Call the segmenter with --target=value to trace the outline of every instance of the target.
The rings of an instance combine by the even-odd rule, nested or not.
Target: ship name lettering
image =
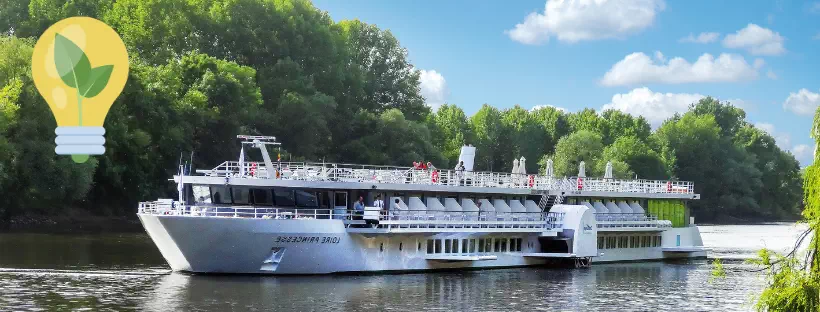
[[[322,237],[316,236],[277,236],[274,241],[277,243],[306,243],[329,244],[337,244],[340,242],[340,238],[335,236],[326,236]]]

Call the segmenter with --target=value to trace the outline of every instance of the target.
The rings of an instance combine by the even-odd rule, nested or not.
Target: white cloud
[[[696,37],[691,33],[686,37],[679,39],[679,42],[688,43],[699,43],[704,44],[714,42],[718,40],[720,33],[714,32],[702,32]]]
[[[721,82],[731,82],[755,79],[758,75],[757,70],[750,66],[742,56],[734,54],[722,54],[716,59],[709,53],[701,55],[695,63],[690,63],[681,57],[675,57],[668,61],[655,62],[644,53],[638,52],[629,55],[614,65],[602,78],[601,83],[606,86],[618,86],[651,83],[679,84],[684,83]]]
[[[671,117],[676,113],[683,113],[687,111],[690,104],[694,103],[705,96],[699,94],[677,93],[658,93],[651,91],[649,88],[644,87],[640,88],[636,88],[625,94],[614,94],[610,103],[604,105],[600,110],[615,109],[634,115],[644,116],[655,129],[665,120]]]
[[[801,166],[807,166],[812,163],[814,159],[814,155],[815,151],[808,145],[805,144],[795,145],[791,151],[795,158],[800,162]]]
[[[570,111],[565,108],[551,105],[536,105],[530,109],[530,112],[533,112],[537,110],[549,107],[553,108],[557,110],[566,113]]]
[[[662,52],[658,51],[655,51],[655,59],[659,61],[660,62],[664,62],[666,59]]]
[[[791,138],[789,134],[787,133],[777,131],[774,125],[770,123],[756,123],[754,126],[766,132],[774,138],[777,144],[781,149],[786,150],[790,150],[792,147]]]
[[[820,94],[812,92],[804,88],[795,93],[792,91],[783,104],[784,108],[797,114],[810,116],[813,115],[820,104]]]
[[[420,93],[426,99],[426,104],[436,110],[440,106],[445,103],[445,99],[448,93],[446,81],[442,75],[434,70],[420,70]]]
[[[755,69],[759,69],[763,67],[765,64],[765,60],[764,60],[760,58],[756,58],[754,61],[753,65]]]
[[[549,41],[550,37],[555,37],[561,41],[569,42],[613,38],[622,38],[630,34],[636,33],[652,25],[657,14],[665,8],[665,0],[573,0],[569,1],[555,0],[547,0],[543,14],[536,12],[531,13],[513,29],[506,31],[510,38],[523,44],[542,44]]]
[[[750,23],[744,28],[738,31],[734,34],[728,34],[723,41],[723,45],[728,48],[744,49],[754,55],[781,55],[786,51],[783,45],[785,39],[779,34],[767,28],[761,27],[755,24]]]
[[[768,78],[774,80],[778,79],[778,78],[777,74],[772,71],[773,70],[768,70],[766,74]]]

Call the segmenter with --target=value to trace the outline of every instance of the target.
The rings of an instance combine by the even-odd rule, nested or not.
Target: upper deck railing
[[[162,201],[139,202],[138,213],[143,214],[200,217],[240,218],[244,219],[313,220],[330,219],[341,220],[348,227],[356,228],[387,229],[399,231],[419,231],[419,229],[439,229],[443,228],[462,229],[466,231],[522,231],[535,232],[559,229],[563,228],[564,213],[554,212],[508,212],[504,213],[471,211],[433,211],[429,210],[403,211],[384,211],[374,207],[366,207],[364,211],[356,211],[321,208],[286,208],[243,206],[199,205],[185,205],[177,201],[166,200]]]
[[[223,177],[235,177],[257,179],[275,179],[305,181],[325,181],[427,185],[482,187],[566,191],[566,192],[579,191],[668,194],[694,194],[694,183],[689,181],[649,180],[640,179],[628,180],[581,177],[559,178],[533,174],[519,174],[492,172],[469,172],[444,169],[415,169],[410,167],[378,166],[330,163],[285,162],[276,164],[279,168],[269,175],[263,163],[245,162],[244,169],[240,170],[239,162],[227,161],[210,170],[197,170],[206,176]]]

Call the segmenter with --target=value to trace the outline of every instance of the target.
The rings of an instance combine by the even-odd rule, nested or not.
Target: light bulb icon
[[[101,21],[87,17],[72,17],[60,21],[51,26],[41,35],[34,48],[32,59],[32,75],[36,88],[48,104],[57,122],[55,152],[59,155],[70,155],[75,162],[80,163],[87,161],[90,155],[102,155],[105,150],[105,143],[103,123],[111,106],[122,91],[128,78],[128,56],[126,48],[119,35],[110,27]]]

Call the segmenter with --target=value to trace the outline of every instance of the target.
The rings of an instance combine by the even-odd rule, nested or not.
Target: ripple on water
[[[195,276],[169,273],[157,251],[146,237],[117,235],[116,239],[79,237],[77,244],[85,247],[73,249],[25,250],[33,246],[17,243],[12,247],[2,245],[19,239],[0,236],[0,252],[15,250],[25,254],[25,258],[12,258],[7,252],[0,257],[0,284],[0,310],[40,311],[47,310],[89,310],[202,311],[337,311],[625,311],[750,311],[754,296],[763,288],[763,280],[748,271],[751,267],[740,260],[724,262],[727,278],[710,281],[712,269],[708,261],[595,264],[590,269],[566,270],[533,268],[420,274],[349,276],[274,277],[254,276]],[[800,229],[790,225],[724,226],[702,227],[704,242],[719,257],[751,257],[760,245],[786,247]],[[75,244],[71,237],[53,238],[38,236],[37,240],[52,240],[57,244]],[[131,250],[115,249],[115,255],[106,254],[112,246],[123,243]],[[60,257],[50,265],[48,259],[58,252]],[[26,268],[28,262],[37,264]]]

